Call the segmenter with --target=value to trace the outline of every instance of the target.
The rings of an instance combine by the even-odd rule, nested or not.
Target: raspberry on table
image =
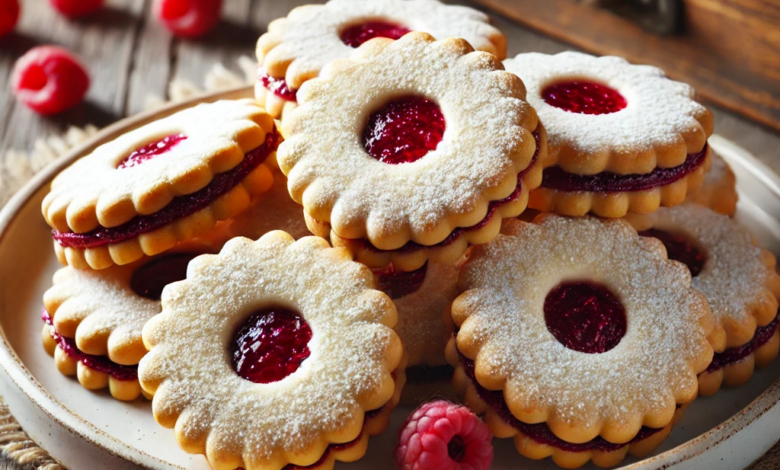
[[[409,416],[401,429],[395,455],[397,467],[402,470],[486,470],[490,468],[493,457],[492,435],[487,426],[473,413],[466,406],[455,404],[445,400],[437,400],[422,405]]]
[[[55,114],[71,108],[81,102],[90,85],[90,78],[83,65],[68,51],[60,47],[47,45],[33,48],[17,60],[12,73],[12,82],[13,92],[19,100],[38,113],[45,115]]]
[[[18,0],[0,0],[0,36],[3,36],[11,32],[15,26],[19,18],[20,12],[20,8]]]
[[[60,13],[68,17],[73,18],[81,17],[92,13],[102,8],[104,4],[104,0],[50,0],[50,4]]]
[[[219,22],[222,0],[155,0],[154,6],[155,14],[165,27],[177,36],[188,37],[196,37],[201,36],[211,30]]]

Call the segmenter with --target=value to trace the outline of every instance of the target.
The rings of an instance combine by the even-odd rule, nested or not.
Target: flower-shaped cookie
[[[298,94],[300,105],[281,124],[287,140],[279,147],[278,164],[289,179],[288,186],[293,199],[302,204],[309,218],[328,226],[339,239],[364,240],[379,250],[415,251],[408,248],[410,241],[417,249],[433,248],[466,228],[474,228],[472,243],[487,243],[499,232],[501,218],[517,216],[526,206],[528,191],[540,183],[543,145],[544,137],[532,108],[525,102],[522,81],[504,71],[494,56],[474,51],[464,40],[452,38],[439,41],[424,33],[410,33],[398,40],[377,39],[363,45],[349,58],[330,63],[317,78],[307,82]]]
[[[716,319],[724,328],[726,335],[726,350],[716,362],[721,363],[721,368],[730,363],[726,359],[731,357],[732,362],[742,360],[746,354],[734,354],[734,349],[740,349],[743,353],[747,352],[745,346],[752,342],[751,352],[763,344],[755,344],[754,340],[760,328],[769,325],[777,315],[780,292],[780,275],[776,274],[776,257],[768,251],[757,246],[750,234],[729,217],[693,203],[687,203],[673,208],[663,208],[653,214],[632,217],[628,220],[639,230],[641,235],[658,238],[666,247],[669,258],[682,262],[688,267],[693,277],[692,286],[706,297]],[[771,338],[776,328],[764,331],[765,342]],[[736,384],[736,380],[727,379],[730,384]]]
[[[694,90],[689,85],[669,80],[660,69],[648,66],[632,65],[618,57],[597,57],[575,52],[555,54],[525,53],[504,61],[506,69],[518,75],[526,85],[528,102],[535,108],[548,133],[549,152],[558,165],[545,170],[542,187],[531,195],[530,207],[544,211],[553,211],[566,215],[580,216],[590,211],[604,217],[621,217],[628,213],[649,213],[661,206],[681,204],[688,192],[698,188],[709,164],[707,138],[712,134],[713,118],[709,110],[695,101]]]
[[[279,138],[272,118],[251,100],[238,100],[199,105],[145,125],[101,146],[60,173],[52,182],[51,191],[43,201],[42,211],[47,222],[54,230],[55,249],[61,262],[80,268],[103,269],[113,264],[127,264],[147,255],[155,255],[208,230],[218,221],[228,219],[245,209],[253,197],[269,189],[273,178],[270,171],[263,163],[276,149]]]
[[[504,403],[509,415],[494,407],[487,407],[487,422],[509,424],[495,427],[494,433],[508,437],[525,431],[512,422],[531,424],[544,423],[549,434],[569,444],[588,444],[598,438],[613,444],[627,444],[641,435],[643,427],[659,429],[670,424],[678,406],[696,398],[698,374],[706,369],[714,354],[708,339],[717,325],[703,296],[690,287],[690,273],[680,264],[668,260],[660,241],[638,236],[628,223],[590,218],[571,219],[545,214],[532,223],[507,221],[502,234],[493,243],[475,248],[468,263],[462,269],[458,284],[463,292],[453,303],[450,311],[458,333],[448,346],[448,359],[457,364],[456,381],[473,367],[474,386],[498,395],[498,403]],[[472,389],[465,398],[476,396]]]
[[[257,46],[257,56],[259,63],[258,78],[255,89],[258,102],[277,118],[295,108],[297,91],[306,80],[316,77],[329,62],[351,56],[357,47],[375,37],[397,39],[411,31],[425,32],[436,38],[459,37],[468,41],[475,49],[491,53],[502,59],[506,57],[506,40],[501,32],[489,24],[487,15],[468,7],[445,5],[436,0],[332,0],[323,5],[306,5],[293,9],[286,18],[277,19],[269,24],[268,32],[260,37]]]
[[[708,207],[713,210],[719,213],[731,216],[735,214],[738,198],[736,187],[736,178],[732,170],[726,162],[712,150],[711,155],[711,165],[700,188],[687,197],[687,201]]]
[[[352,261],[346,250],[331,248],[324,239],[308,236],[296,242],[286,232],[274,231],[253,242],[243,237],[230,240],[218,255],[199,256],[189,266],[186,280],[168,286],[162,296],[163,312],[148,322],[142,335],[149,352],[138,366],[142,387],[153,396],[154,417],[165,427],[175,428],[178,441],[186,452],[205,454],[214,468],[281,469],[287,465],[306,466],[326,461],[358,459],[365,452],[367,436],[381,431],[371,418],[380,411],[389,413],[399,395],[402,378],[402,345],[392,328],[396,321],[395,307],[386,295],[375,290],[371,270]]]

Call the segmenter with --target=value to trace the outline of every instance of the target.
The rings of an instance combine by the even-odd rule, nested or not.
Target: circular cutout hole
[[[605,286],[589,282],[567,282],[559,285],[549,292],[544,303],[544,317],[548,329],[557,340],[566,347],[583,353],[598,354],[611,350],[618,344],[626,333],[627,323],[625,309],[613,293]]]
[[[418,291],[424,282],[427,271],[427,263],[417,270],[406,272],[399,272],[391,265],[383,269],[374,269],[372,270],[377,279],[377,288],[389,296],[393,300],[399,299]]]
[[[163,256],[163,257],[153,260],[137,269],[132,275],[130,284],[133,291],[139,296],[153,300],[160,300],[163,289],[166,285],[186,279],[187,267],[190,261],[199,255],[188,253],[177,253]]]
[[[310,355],[308,344],[312,337],[312,330],[303,317],[298,313],[290,309],[275,307],[260,310],[251,315],[234,333],[231,343],[231,354],[233,368],[239,376],[251,382],[265,384],[279,381],[295,372]]]
[[[118,164],[117,169],[131,168],[140,165],[145,162],[165,153],[169,151],[182,141],[188,138],[183,134],[176,134],[164,137],[164,138],[146,145],[134,151],[126,157]]]
[[[443,115],[438,105],[432,101],[421,97],[409,96],[392,101],[379,110],[370,115],[368,122],[363,132],[363,141],[366,151],[374,158],[384,163],[391,164],[398,164],[415,162],[436,148],[443,137],[446,125]]]
[[[686,265],[691,273],[692,277],[698,276],[701,272],[707,259],[705,252],[697,247],[695,243],[686,234],[670,232],[654,228],[639,232],[641,236],[657,238],[663,243],[666,248],[668,259],[680,262]]]
[[[397,24],[383,21],[367,21],[362,23],[356,24],[343,29],[340,34],[340,38],[343,43],[351,47],[356,48],[371,39],[378,37],[389,38],[395,40],[400,38],[412,30]]]
[[[617,112],[627,107],[627,101],[618,91],[608,86],[593,82],[580,80],[560,82],[547,86],[542,92],[542,97],[546,103],[569,112],[593,115],[609,114]]]

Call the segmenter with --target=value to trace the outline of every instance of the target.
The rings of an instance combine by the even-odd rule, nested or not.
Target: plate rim
[[[107,433],[69,409],[42,386],[27,368],[9,342],[4,328],[0,327],[0,365],[18,390],[22,393],[47,416],[82,439],[115,456],[140,466],[162,464],[170,468],[186,470],[178,465],[168,463],[140,449],[129,445]],[[130,128],[139,126],[163,116],[197,104],[222,99],[233,99],[252,96],[253,86],[244,86],[202,95],[123,119],[101,130],[81,144],[75,147],[34,175],[6,204],[0,211],[0,244],[5,239],[8,229],[31,198],[59,172],[78,158],[96,148],[99,144]],[[671,466],[685,462],[730,439],[767,413],[780,405],[780,378],[747,406],[714,428],[676,447],[657,455],[618,468],[622,470],[641,470],[653,464]],[[711,136],[716,147],[726,148],[737,153],[749,163],[750,171],[756,176],[780,199],[780,176],[746,150],[719,135]]]

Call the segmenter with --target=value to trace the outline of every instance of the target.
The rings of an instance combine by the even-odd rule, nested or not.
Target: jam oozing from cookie
[[[651,428],[643,426],[630,442],[622,444],[616,444],[599,437],[587,442],[576,444],[565,441],[556,436],[546,423],[528,424],[517,419],[510,411],[504,399],[502,391],[493,391],[483,388],[476,380],[474,370],[474,362],[464,356],[458,351],[460,360],[463,365],[464,371],[476,390],[478,395],[502,420],[533,440],[538,443],[551,446],[559,449],[571,452],[582,452],[596,450],[607,452],[615,451],[628,445],[648,438],[661,431],[664,428]]]
[[[124,224],[109,228],[101,227],[87,233],[80,233],[52,231],[53,238],[62,246],[79,249],[93,248],[121,242],[168,225],[175,221],[195,213],[204,208],[237,185],[266,159],[278,146],[281,138],[276,130],[267,134],[265,143],[256,149],[246,153],[244,159],[234,169],[215,175],[211,183],[204,188],[194,193],[184,196],[175,197],[166,207],[154,214],[136,217]]]
[[[162,292],[165,286],[171,283],[183,280],[186,278],[187,267],[190,261],[198,255],[193,253],[176,253],[162,256],[147,263],[134,272],[131,281],[131,289],[139,296],[153,300],[160,300]]]
[[[545,321],[548,329],[558,341],[568,348],[584,353],[597,354],[611,350],[618,344],[626,333],[627,321],[624,307],[610,290],[603,285],[587,282],[567,282],[559,285],[548,293],[543,306]]]
[[[627,101],[618,91],[605,85],[593,82],[576,80],[556,83],[546,87],[541,94],[544,101],[550,105],[570,112],[583,114],[596,115],[615,113],[627,107]]]
[[[51,326],[51,336],[66,355],[77,361],[81,362],[85,366],[94,371],[105,373],[118,380],[123,381],[137,380],[137,365],[121,365],[112,361],[106,356],[101,356],[86,354],[77,347],[74,339],[61,336],[53,327],[53,322],[52,318],[46,310],[43,310],[41,316],[44,323]]]
[[[302,316],[291,310],[283,308],[272,308],[261,310],[251,315],[235,333],[231,345],[232,366],[239,376],[251,382],[265,384],[279,381],[295,372],[303,361],[311,355],[308,344],[312,336],[312,330]]]
[[[291,89],[284,78],[278,78],[269,76],[263,68],[258,68],[258,77],[264,88],[281,98],[288,101],[297,102],[297,89]]]
[[[371,115],[363,132],[363,141],[366,151],[376,159],[384,163],[391,164],[411,163],[418,160],[436,148],[442,139],[446,127],[444,117],[438,105],[432,101],[421,97],[411,96],[394,100]]]
[[[343,43],[351,47],[356,48],[371,39],[379,37],[397,40],[412,30],[399,25],[382,21],[368,21],[348,27],[341,31],[340,36]]]
[[[642,236],[656,238],[662,242],[666,248],[669,259],[681,262],[687,266],[693,277],[698,276],[702,270],[706,261],[706,257],[703,251],[698,248],[687,236],[681,233],[674,233],[652,228],[638,233]]]
[[[757,328],[753,338],[747,343],[741,346],[727,349],[720,353],[715,353],[712,361],[705,372],[714,372],[726,366],[740,362],[753,353],[768,342],[778,329],[779,317],[776,316],[774,320],[765,326]]]
[[[146,145],[134,151],[119,163],[117,169],[131,168],[140,165],[145,162],[168,152],[178,144],[188,138],[183,134],[175,134],[167,136],[160,140]]]
[[[427,272],[427,263],[415,271],[403,272],[396,271],[393,265],[383,269],[372,269],[377,281],[377,288],[394,300],[400,299],[417,291],[423,283]]]
[[[685,162],[677,167],[667,168],[657,168],[648,174],[634,174],[622,175],[606,172],[590,175],[580,175],[566,172],[559,165],[544,169],[542,187],[567,192],[585,191],[590,192],[624,192],[645,190],[668,185],[677,181],[698,169],[704,164],[707,154],[707,145],[700,152],[688,155]]]

